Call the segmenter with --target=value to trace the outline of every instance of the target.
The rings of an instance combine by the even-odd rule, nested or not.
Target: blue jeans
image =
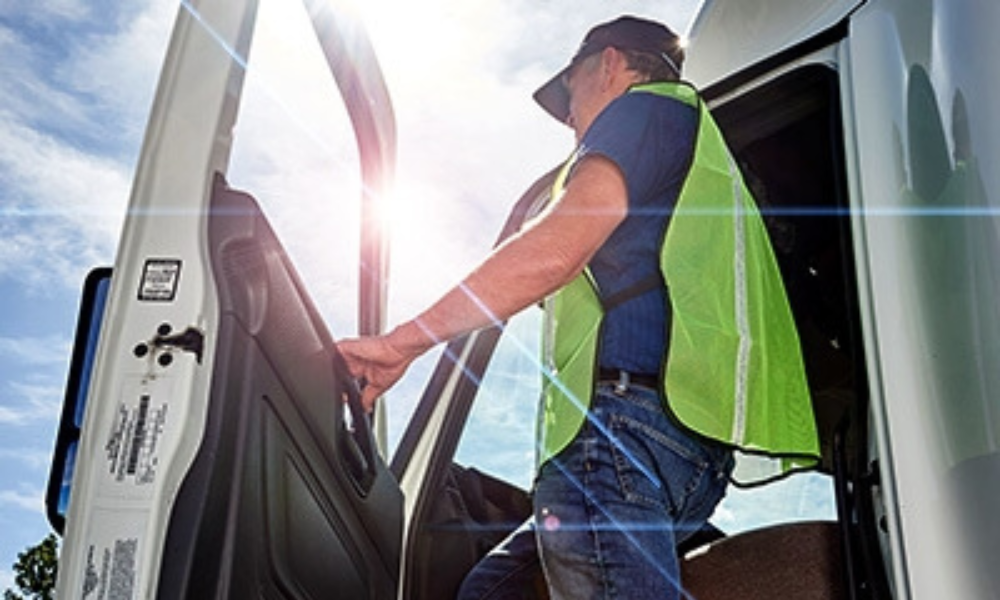
[[[459,593],[460,600],[506,600],[546,597],[537,590],[547,587],[552,599],[582,600],[594,598],[669,599],[682,597],[676,546],[703,526],[724,494],[733,461],[730,450],[698,440],[674,424],[662,409],[656,390],[635,386],[616,394],[614,384],[598,384],[588,420],[569,447],[543,466],[536,482],[533,517],[484,558],[468,575]]]

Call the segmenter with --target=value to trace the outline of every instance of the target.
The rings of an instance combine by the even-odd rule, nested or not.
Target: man
[[[785,459],[784,467],[807,466],[816,454],[815,434],[796,337],[765,231],[717,129],[691,87],[678,81],[684,55],[677,36],[661,24],[627,16],[591,29],[570,64],[535,93],[535,98],[548,112],[574,129],[579,146],[556,182],[549,207],[518,234],[504,242],[461,283],[423,313],[382,336],[339,344],[353,374],[366,383],[362,399],[368,407],[402,376],[411,361],[436,344],[506,318],[546,298],[546,381],[539,445],[541,459],[533,496],[534,516],[472,570],[462,587],[460,598],[527,598],[540,565],[551,598],[678,598],[682,595],[676,545],[702,527],[722,497],[733,467],[732,447]]]

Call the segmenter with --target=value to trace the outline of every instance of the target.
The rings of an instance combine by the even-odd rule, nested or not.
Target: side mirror
[[[84,284],[62,411],[50,471],[45,500],[47,517],[52,528],[62,536],[64,530],[66,513],[68,507],[76,457],[95,357],[111,280],[112,268],[102,267],[91,270]]]

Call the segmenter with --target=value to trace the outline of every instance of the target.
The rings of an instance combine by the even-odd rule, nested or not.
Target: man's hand
[[[338,349],[344,358],[351,373],[359,382],[362,388],[361,393],[362,404],[367,412],[372,412],[376,399],[393,386],[405,373],[410,364],[433,344],[422,334],[413,331],[414,325],[410,323],[394,330],[387,335],[344,340],[337,344]]]

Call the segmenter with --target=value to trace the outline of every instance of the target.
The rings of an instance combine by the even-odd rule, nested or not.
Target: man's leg
[[[534,525],[529,519],[478,563],[467,576],[460,589],[458,596],[459,600],[543,600],[548,599],[538,557]]]
[[[701,528],[723,495],[732,461],[728,451],[700,443],[672,424],[662,410],[655,391],[635,387],[618,396],[610,387],[601,386],[595,395],[590,420],[570,446],[543,467],[535,492],[535,517],[543,567],[553,599],[580,600],[594,598],[664,599],[681,597],[676,543]]]

